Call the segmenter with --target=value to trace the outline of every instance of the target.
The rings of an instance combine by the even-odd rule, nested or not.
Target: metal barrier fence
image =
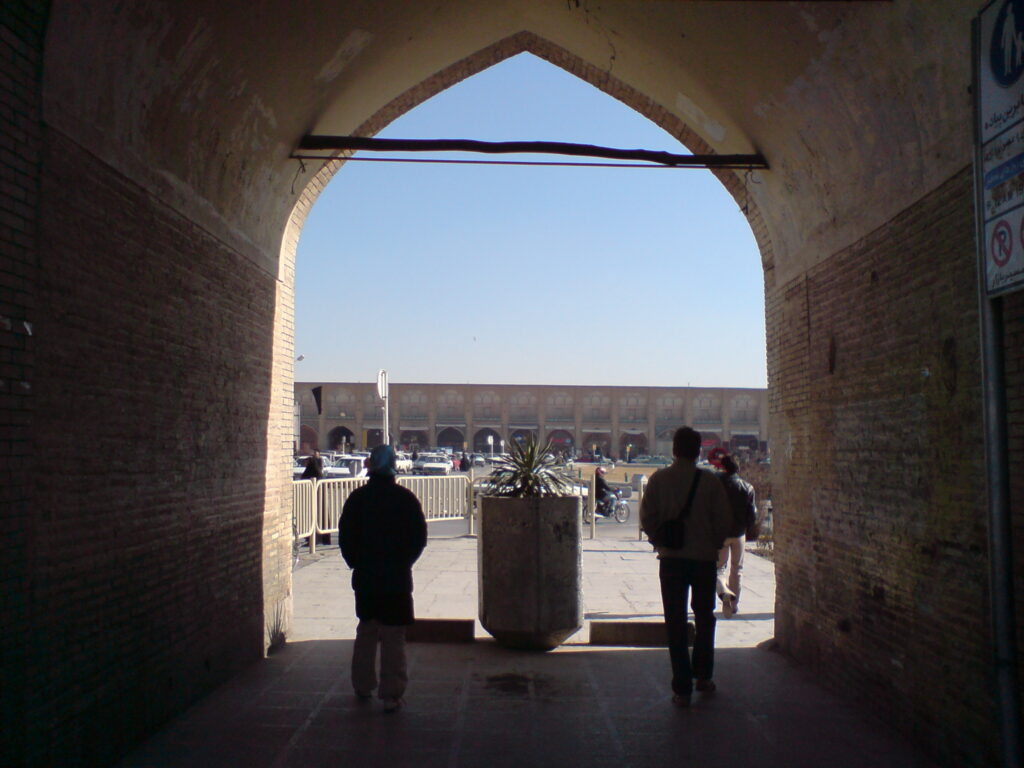
[[[310,480],[293,481],[293,529],[296,540],[308,538],[311,552],[316,550],[316,534],[337,533],[342,507],[354,489],[366,483],[366,478],[351,479],[344,478],[318,481]],[[397,482],[412,491],[420,501],[427,520],[458,519],[469,517],[472,509],[470,477],[458,475],[441,477],[400,477]]]

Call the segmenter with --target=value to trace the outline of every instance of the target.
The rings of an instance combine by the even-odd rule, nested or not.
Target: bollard
[[[590,540],[596,539],[596,475],[592,475],[590,483],[587,502],[590,515]]]
[[[647,482],[648,480],[646,476],[643,476],[640,482],[638,491],[637,508],[638,541],[643,541],[644,537],[644,533],[641,524],[640,513],[640,509],[645,493]]]

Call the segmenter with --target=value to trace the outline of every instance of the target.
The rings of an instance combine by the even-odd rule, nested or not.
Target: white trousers
[[[729,566],[729,574],[727,582],[728,590],[734,595],[737,602],[739,598],[741,585],[741,575],[744,552],[745,536],[726,539],[723,546],[719,551],[717,566],[718,570],[718,582],[716,588],[717,593],[720,597],[724,592],[722,578],[727,566]]]
[[[376,666],[377,644],[381,645],[380,682],[378,697],[384,700],[403,697],[408,682],[405,646],[405,635],[406,629],[405,625],[393,626],[384,625],[376,620],[360,620],[357,626],[352,658],[351,677],[354,690],[359,694],[368,695],[378,687]]]

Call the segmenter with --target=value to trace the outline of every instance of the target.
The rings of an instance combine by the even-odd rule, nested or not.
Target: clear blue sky
[[[763,275],[756,243],[735,201],[709,172],[701,170],[504,167],[350,162],[335,176],[312,210],[298,245],[296,290],[296,373],[298,381],[375,381],[378,368],[388,369],[391,382],[744,387],[766,387]],[[378,136],[400,138],[540,139],[686,152],[682,145],[638,113],[558,68],[524,53],[443,92],[392,123]]]

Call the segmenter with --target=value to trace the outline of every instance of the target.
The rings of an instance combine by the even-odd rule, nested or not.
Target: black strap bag
[[[685,520],[689,515],[692,504],[701,476],[701,471],[697,470],[689,491],[685,504],[680,513],[677,517],[664,521],[649,537],[650,542],[655,546],[676,549],[682,548],[685,543]]]

